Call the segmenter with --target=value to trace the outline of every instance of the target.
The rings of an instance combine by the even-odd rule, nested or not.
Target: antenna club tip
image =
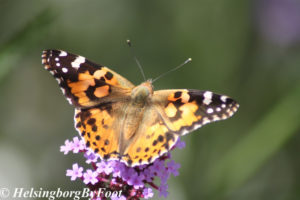
[[[191,62],[192,60],[192,58],[188,58],[188,62]]]
[[[131,42],[128,38],[126,41],[126,43],[130,46],[131,46]]]

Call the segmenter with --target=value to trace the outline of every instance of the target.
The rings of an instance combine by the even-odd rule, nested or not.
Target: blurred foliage
[[[49,9],[45,9],[35,16],[33,20],[28,22],[22,29],[13,33],[14,35],[2,44],[0,48],[0,80],[5,77],[5,76],[13,66],[17,66],[18,58],[25,53],[31,47],[39,42],[45,38],[45,28],[49,27],[49,25],[54,19],[53,15]]]
[[[62,96],[56,82],[41,64],[41,50],[46,49],[61,49],[82,55],[98,63],[108,66],[136,84],[143,80],[125,42],[130,37],[147,77],[155,77],[184,61],[187,57],[192,57],[193,61],[177,71],[155,82],[155,89],[170,88],[190,88],[208,90],[226,94],[236,99],[241,106],[237,114],[231,119],[206,126],[191,134],[183,137],[187,144],[186,149],[173,151],[175,158],[182,166],[179,176],[171,179],[169,199],[194,199],[295,200],[300,197],[300,161],[299,157],[300,145],[300,81],[300,28],[298,14],[300,10],[296,1],[261,0],[249,1],[228,0],[224,1],[192,0],[184,2],[177,0],[158,1],[118,0],[113,1],[99,0],[78,1],[58,0],[39,1],[35,0],[19,1],[0,0],[0,108],[1,112],[0,119],[0,187],[22,187],[76,189],[80,190],[83,186],[81,182],[71,182],[65,175],[65,171],[73,162],[83,163],[82,157],[74,156],[64,156],[58,149],[65,139],[78,135],[73,126],[73,109]],[[284,26],[288,23],[296,23],[289,26]]]

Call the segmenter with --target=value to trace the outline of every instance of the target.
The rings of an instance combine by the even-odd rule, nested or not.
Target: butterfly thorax
[[[153,87],[151,81],[151,80],[144,82],[141,84],[137,86],[132,90],[131,95],[132,103],[136,105],[134,106],[144,107],[145,104],[147,100],[148,99],[152,96],[153,92]]]
[[[145,82],[139,85],[134,88],[133,89],[131,93],[131,99],[124,112],[125,113],[124,120],[121,124],[121,135],[120,133],[121,138],[120,143],[120,148],[119,150],[122,154],[127,147],[135,137],[141,121],[143,120],[145,110],[150,99],[153,93],[153,87],[150,80]]]

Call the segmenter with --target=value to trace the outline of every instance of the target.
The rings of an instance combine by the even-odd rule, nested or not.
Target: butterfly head
[[[133,89],[131,93],[131,97],[134,103],[139,104],[144,104],[148,98],[152,96],[153,92],[153,87],[152,82],[153,81],[149,80],[137,86]]]

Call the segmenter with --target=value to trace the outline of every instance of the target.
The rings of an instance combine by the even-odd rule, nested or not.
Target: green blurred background
[[[54,0],[50,1],[30,0],[25,1],[7,0],[0,0],[0,169],[0,187],[12,188],[16,187],[54,189],[80,189],[84,187],[81,181],[72,182],[65,175],[66,168],[71,168],[73,162],[85,163],[81,155],[63,155],[59,150],[60,144],[78,134],[73,127],[73,109],[64,98],[56,82],[41,64],[41,53],[43,49],[61,49],[84,56],[95,62],[108,66],[137,85],[143,80],[126,44],[126,39],[130,38],[140,61],[148,78],[153,78],[179,64],[189,57],[193,58],[193,62],[154,83],[155,89],[174,88],[190,88],[213,91],[226,94],[236,99],[241,105],[237,114],[232,119],[208,125],[182,138],[187,144],[186,149],[173,151],[174,159],[181,164],[180,175],[169,180],[169,200],[192,200],[196,199],[215,200],[296,200],[300,198],[300,51],[300,2],[296,0],[258,0],[254,1],[226,0],[222,1],[208,0],[155,0],[149,1],[125,0]]]

